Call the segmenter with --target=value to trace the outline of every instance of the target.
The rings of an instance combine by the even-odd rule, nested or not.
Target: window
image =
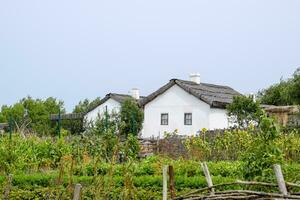
[[[184,116],[184,125],[192,125],[192,113],[185,113]]]
[[[161,125],[168,125],[168,113],[162,113],[161,116]]]

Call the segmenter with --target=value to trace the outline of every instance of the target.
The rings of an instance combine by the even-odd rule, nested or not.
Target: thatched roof
[[[100,102],[90,109],[84,114],[86,114],[90,112],[99,106],[107,101],[107,100],[112,99],[120,103],[121,105],[125,100],[129,99],[133,99],[134,98],[130,95],[124,94],[111,93],[107,94],[103,99],[102,98]],[[139,98],[138,103],[144,98],[146,97],[140,96],[140,100]]]
[[[0,130],[2,130],[8,127],[10,125],[7,123],[0,123]]]
[[[288,106],[282,106],[266,105],[262,105],[262,108],[268,113],[283,113],[292,114],[299,113],[299,107],[297,106],[292,106],[294,105]]]
[[[233,101],[233,97],[236,96],[241,95],[240,93],[231,88],[227,86],[218,85],[203,83],[198,84],[190,81],[188,81],[177,79],[171,79],[167,84],[160,88],[156,91],[145,98],[139,103],[143,106],[144,106],[148,103],[153,100],[158,96],[162,94],[170,88],[175,85],[179,86],[181,88],[190,94],[203,101],[210,105],[211,107],[220,108],[225,108],[227,104],[229,104]]]
[[[55,121],[59,120],[59,118],[63,120],[78,120],[83,119],[84,115],[83,113],[69,113],[65,114],[61,114],[59,117],[59,114],[52,114],[50,115],[50,119],[51,121]]]

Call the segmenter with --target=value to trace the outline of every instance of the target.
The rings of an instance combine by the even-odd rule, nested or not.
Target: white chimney
[[[137,100],[140,99],[139,89],[135,88],[134,87],[131,91],[131,96],[135,99]]]
[[[198,73],[193,73],[195,74],[190,74],[190,81],[191,81],[197,84],[200,84],[200,74]]]
[[[253,99],[253,102],[256,102],[256,95],[254,93],[250,93],[249,97]]]

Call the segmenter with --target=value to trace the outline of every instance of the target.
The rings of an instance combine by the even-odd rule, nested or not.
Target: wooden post
[[[158,137],[157,135],[156,151],[156,153],[159,153],[159,149],[160,139],[160,132]]]
[[[81,190],[82,186],[81,184],[76,184],[75,187],[74,193],[73,200],[80,200],[81,195],[79,194],[81,194]]]
[[[61,119],[62,121],[61,116],[61,111],[59,107],[58,121],[58,135],[60,139],[61,137]]]
[[[284,178],[282,173],[281,166],[277,164],[274,165],[274,170],[277,181],[279,188],[280,192],[284,195],[288,195],[288,194]]]
[[[4,200],[8,200],[9,199],[9,195],[12,187],[13,176],[14,175],[10,174],[8,176],[8,181],[7,185],[5,189],[4,198]]]
[[[213,183],[210,175],[208,167],[206,163],[207,162],[203,162],[202,164],[201,162],[202,169],[204,173],[206,180],[206,181],[208,185],[208,187],[213,187]],[[215,194],[215,192],[214,188],[211,188],[210,190],[210,194],[213,195]]]
[[[170,190],[171,198],[172,200],[175,199],[176,195],[175,190],[175,185],[174,174],[174,170],[173,166],[169,166],[169,176],[170,186]]]
[[[163,200],[167,200],[167,172],[168,166],[164,166],[163,169]]]

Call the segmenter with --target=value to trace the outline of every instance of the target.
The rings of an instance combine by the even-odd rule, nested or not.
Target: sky
[[[300,64],[300,0],[294,0],[176,0],[42,0],[0,0],[0,106],[6,104],[10,105],[29,95],[35,98],[46,98],[52,96],[64,101],[68,111],[72,111],[73,107],[81,100],[102,97],[111,92],[127,94],[133,88],[139,88],[142,95],[148,95],[173,78],[188,79],[190,73],[200,72],[202,82],[227,85],[242,93],[254,93],[277,82],[282,78],[288,78]]]

